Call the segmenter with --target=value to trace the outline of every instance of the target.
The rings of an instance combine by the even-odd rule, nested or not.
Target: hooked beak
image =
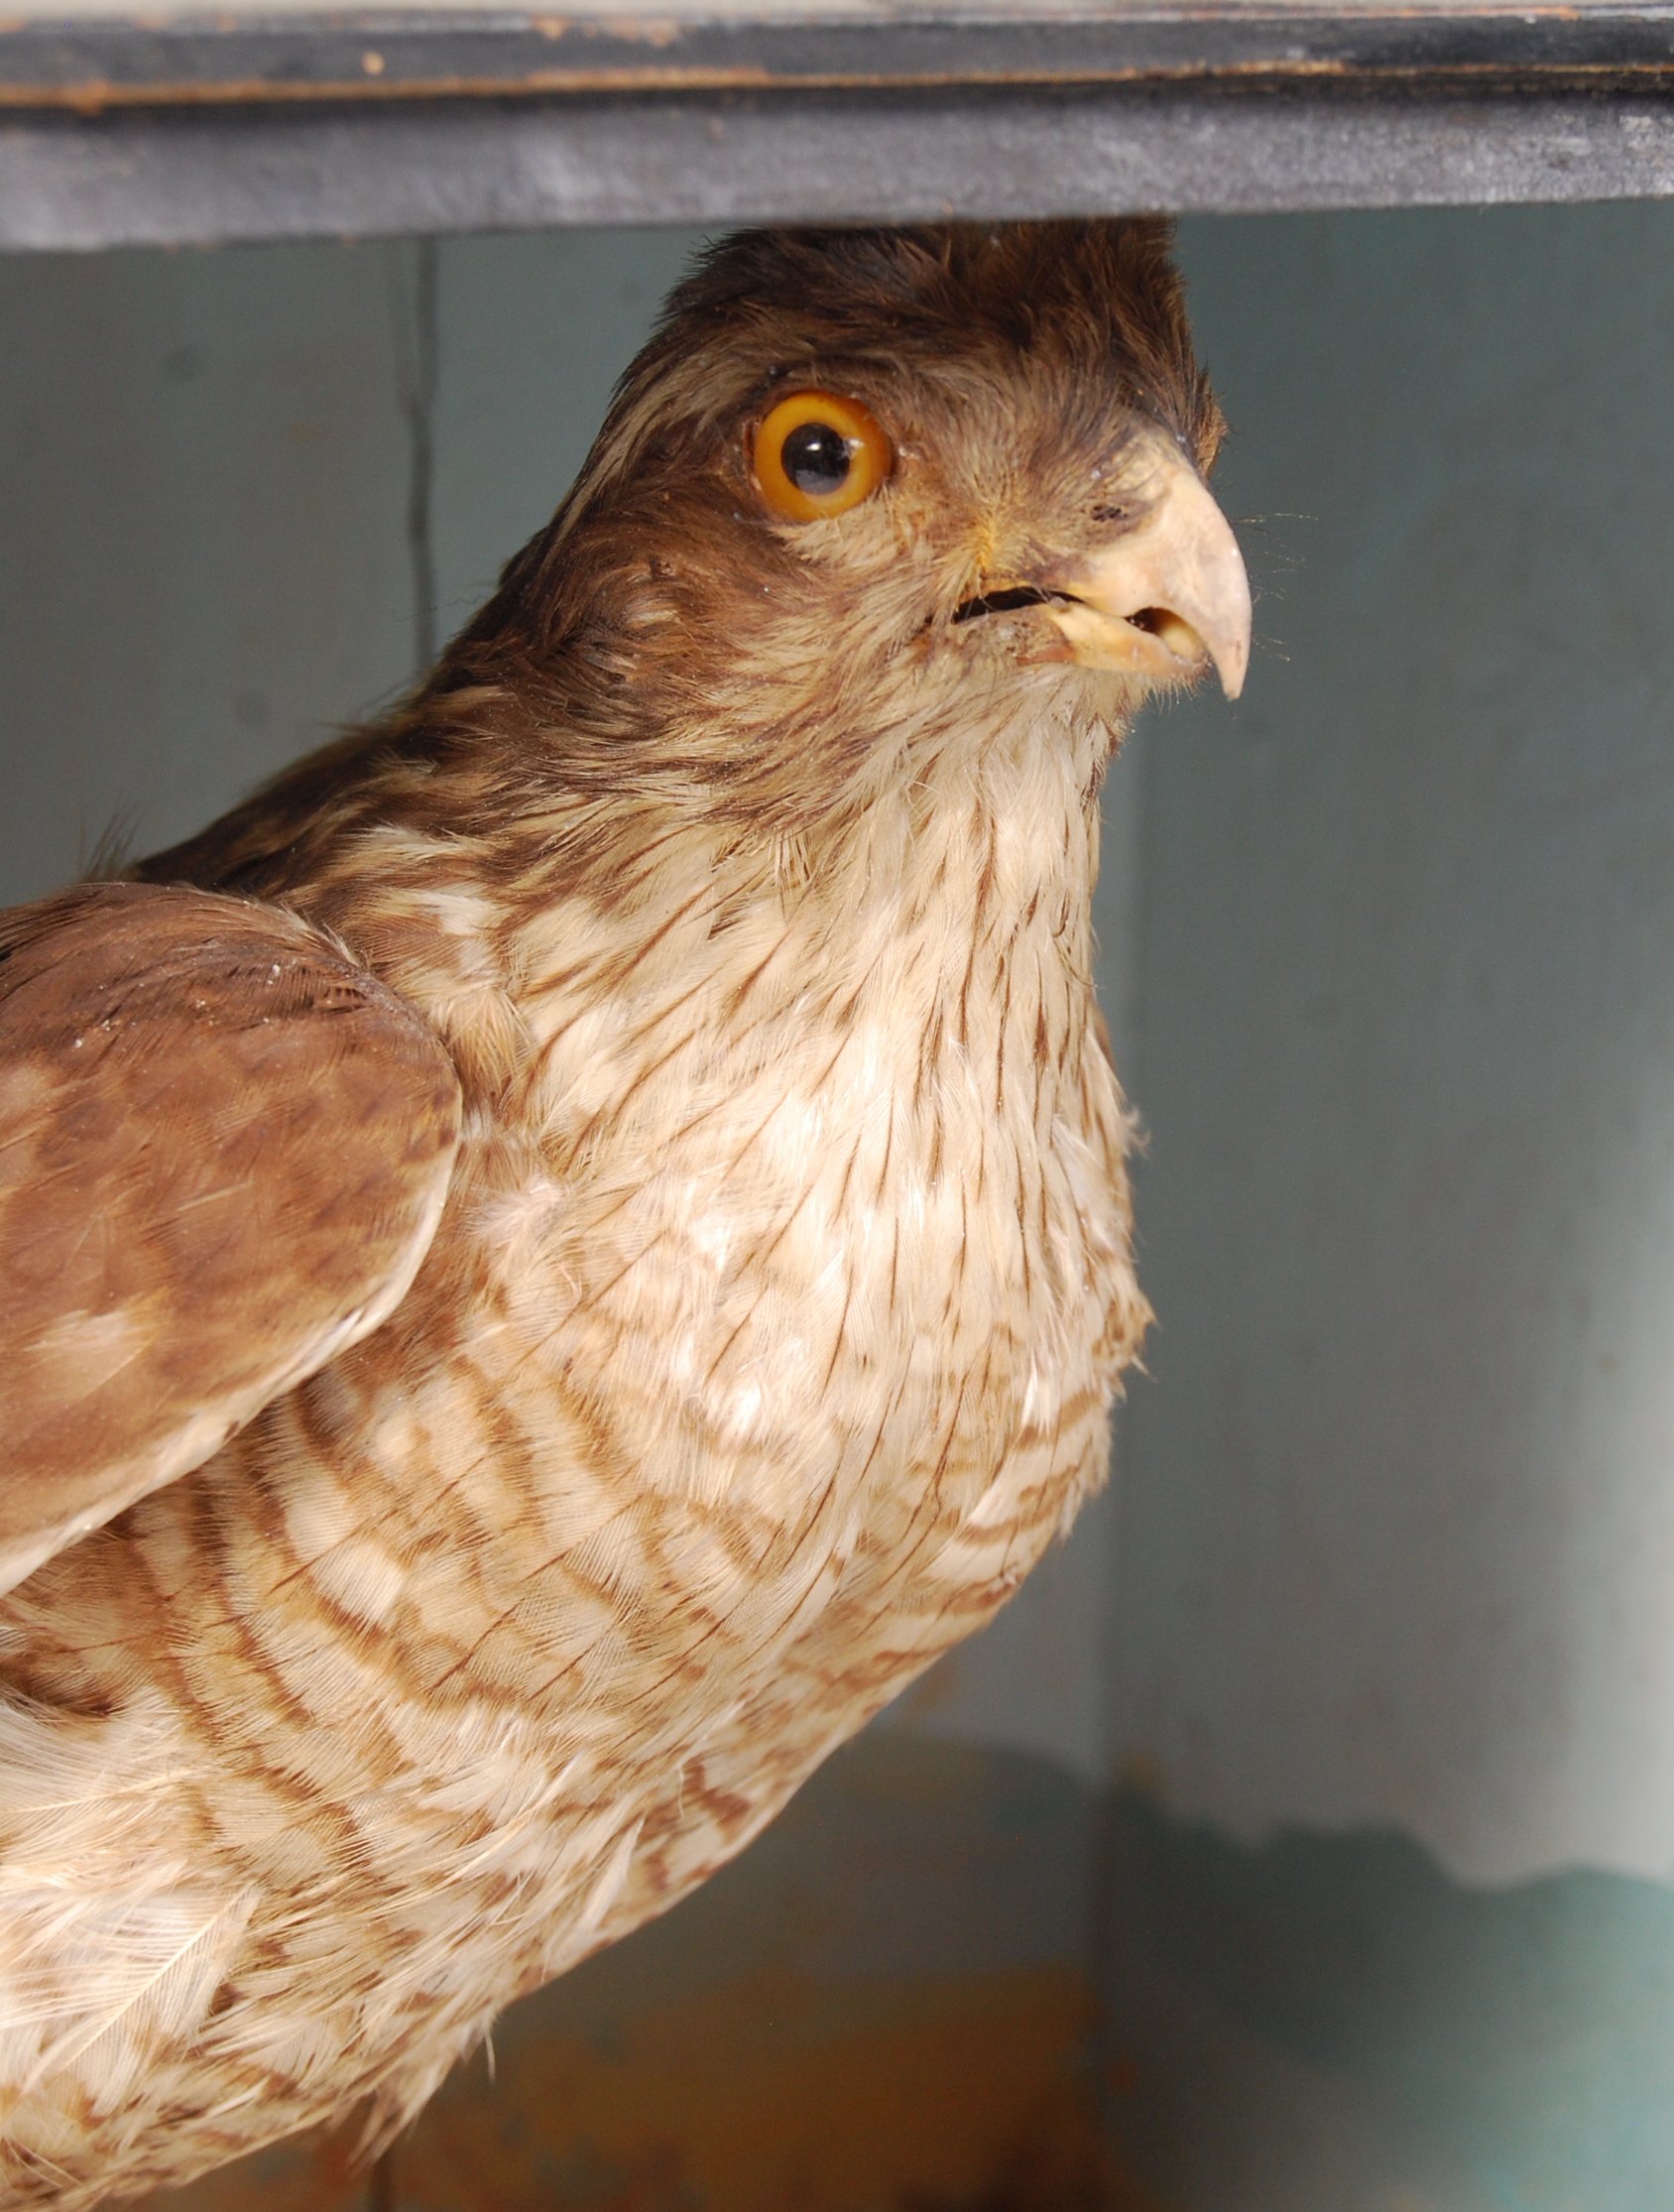
[[[1245,679],[1251,643],[1252,607],[1248,577],[1233,532],[1196,471],[1172,448],[1159,449],[1160,488],[1143,520],[1106,548],[1054,568],[1039,580],[1051,597],[1043,610],[1061,635],[1050,656],[1088,667],[1165,680],[1190,680],[1212,663],[1228,699],[1239,697]]]

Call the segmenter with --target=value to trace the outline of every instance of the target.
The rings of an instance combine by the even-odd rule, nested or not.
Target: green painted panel
[[[1631,1878],[1580,1871],[1494,1892],[1460,1889],[1414,1844],[1385,1834],[1290,1837],[1250,1849],[1170,1818],[1131,1792],[1109,1809],[1104,1954],[1112,2043],[1112,2123],[1126,2166],[1179,2212],[1666,2212],[1674,2202],[1674,1890]]]

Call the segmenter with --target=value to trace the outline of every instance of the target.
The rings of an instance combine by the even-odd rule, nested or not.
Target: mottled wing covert
[[[440,1215],[458,1138],[460,1098],[452,1061],[419,1017],[324,936],[282,910],[185,889],[94,884],[0,916],[0,1590],[142,1496],[200,1464],[266,1403],[385,1320],[409,1288]]]

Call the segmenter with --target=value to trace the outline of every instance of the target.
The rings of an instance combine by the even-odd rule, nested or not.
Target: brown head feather
[[[950,616],[974,586],[979,548],[1004,560],[1052,527],[1066,553],[1105,534],[1136,429],[1157,429],[1208,469],[1223,430],[1220,414],[1194,358],[1165,222],[1140,219],[876,231],[749,232],[715,248],[671,298],[655,335],[625,375],[586,467],[553,518],[507,565],[498,590],[404,708],[303,763],[208,832],[145,864],[142,874],[257,890],[298,881],[319,844],[391,821],[474,838],[546,816],[555,796],[664,822],[671,811],[727,819],[740,836],[811,832],[904,789],[970,708],[972,638],[950,651]],[[885,422],[901,456],[895,478],[865,511],[834,522],[787,528],[763,513],[749,482],[746,430],[776,392],[800,383],[854,392]],[[1013,666],[1010,680],[1119,722],[1133,692]]]

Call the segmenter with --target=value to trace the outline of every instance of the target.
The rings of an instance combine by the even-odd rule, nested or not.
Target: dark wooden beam
[[[343,14],[307,11],[108,19],[13,17],[0,26],[0,246],[72,246],[619,221],[870,220],[955,214],[996,217],[1145,208],[1231,210],[1674,194],[1674,4],[1282,7],[1245,0],[1178,6],[905,5],[679,8],[656,17],[598,11],[552,17],[464,9]]]
[[[1445,5],[1271,6],[1256,0],[1209,0],[1203,5],[961,8],[940,1],[848,12],[780,0],[754,12],[688,10],[637,17],[598,8],[544,15],[493,8],[266,12],[238,7],[181,16],[12,18],[0,23],[0,104],[95,111],[112,105],[690,92],[1211,83],[1292,89],[1327,84],[1659,89],[1674,81],[1674,6],[1663,0],[1636,5]]]

